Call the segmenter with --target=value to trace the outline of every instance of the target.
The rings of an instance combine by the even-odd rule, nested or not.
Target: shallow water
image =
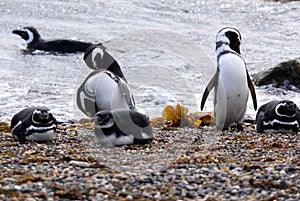
[[[109,50],[119,61],[136,97],[137,107],[152,117],[160,116],[162,108],[168,104],[174,105],[178,102],[188,107],[191,112],[199,110],[199,102],[205,86],[215,70],[215,64],[214,41],[217,31],[224,26],[235,26],[241,31],[243,41],[242,46],[242,54],[248,64],[248,69],[251,75],[271,67],[280,62],[300,56],[299,43],[300,34],[299,23],[300,1],[283,4],[258,1],[243,0],[205,1],[162,0],[158,1],[123,1],[119,0],[105,1],[90,0],[86,1],[75,0],[63,1],[54,0],[41,2],[36,0],[20,1],[11,1],[5,0],[0,3],[1,24],[0,37],[1,80],[0,109],[1,120],[10,119],[12,115],[27,106],[38,105],[46,105],[52,110],[59,120],[78,119],[84,116],[77,108],[74,98],[77,88],[89,71],[82,61],[82,54],[56,55],[41,53],[34,55],[25,55],[20,51],[26,47],[23,40],[10,32],[14,29],[30,25],[36,27],[44,39],[67,38],[73,38],[93,42],[103,42]],[[300,105],[299,93],[266,87],[257,89],[259,105],[273,99],[291,99]],[[250,99],[247,114],[254,117],[255,113]],[[211,96],[204,110],[212,110]]]

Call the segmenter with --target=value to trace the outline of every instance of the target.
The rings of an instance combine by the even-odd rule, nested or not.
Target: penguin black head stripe
[[[258,132],[263,132],[266,130],[292,130],[292,131],[297,133],[299,128],[300,122],[300,111],[296,104],[294,102],[287,100],[284,100],[280,101],[272,101],[265,104],[260,107],[256,115],[257,129]]]
[[[21,111],[13,116],[11,123],[11,133],[13,134],[14,138],[18,140],[23,143],[27,140],[31,140],[39,142],[52,140],[54,138],[56,127],[57,122],[48,108],[44,107],[30,107]]]
[[[35,50],[40,50],[50,52],[67,53],[84,52],[88,47],[92,45],[92,43],[89,43],[80,41],[63,39],[53,40],[46,41],[42,39],[36,28],[35,28],[31,26],[27,26],[20,30],[13,30],[12,33],[18,35],[23,39],[24,39],[27,44],[27,50],[31,52]]]
[[[40,36],[40,35],[36,29],[33,27],[30,26],[26,27],[22,28],[24,29],[18,30],[13,30],[13,32],[11,33],[19,35],[22,39],[24,39],[27,44],[29,44],[36,41],[39,41],[41,37]]]
[[[228,43],[231,49],[240,54],[240,45],[242,40],[240,32],[236,29],[231,27],[226,27],[222,29],[221,29],[218,33],[216,37],[216,49],[223,43]]]
[[[83,59],[87,66],[92,69],[95,70],[101,69],[102,70],[108,70],[114,73],[123,79],[126,80],[124,75],[121,70],[121,68],[117,61],[106,51],[106,47],[101,43],[97,44],[94,44],[87,48],[83,57]]]

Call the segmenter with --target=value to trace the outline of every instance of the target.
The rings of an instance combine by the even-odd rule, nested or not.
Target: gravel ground
[[[209,201],[218,200],[261,200],[265,201],[278,200],[300,200],[300,153],[299,134],[256,134],[254,127],[250,125],[242,132],[229,131],[223,132],[217,132],[213,129],[180,128],[170,129],[163,129],[155,128],[156,137],[152,143],[147,145],[135,145],[119,147],[102,147],[94,140],[92,127],[89,123],[60,126],[55,139],[51,143],[41,144],[30,142],[20,144],[14,140],[11,134],[7,132],[7,125],[2,122],[0,137],[1,148],[0,155],[1,170],[0,175],[0,200],[7,200],[204,200]]]

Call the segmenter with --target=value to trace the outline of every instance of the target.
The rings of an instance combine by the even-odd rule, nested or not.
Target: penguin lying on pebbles
[[[27,44],[27,51],[31,52],[35,50],[39,50],[48,52],[67,53],[85,52],[85,51],[88,47],[92,45],[92,43],[85,42],[72,40],[68,40],[64,39],[47,41],[43,40],[37,30],[33,27],[28,26],[20,30],[13,30],[12,33],[15,34],[19,35],[22,39],[24,39]]]
[[[141,144],[146,144],[151,142],[153,138],[153,133],[151,125],[149,123],[149,118],[145,115],[134,110],[117,109],[112,111],[104,110],[96,113],[95,117],[92,119],[95,123],[95,134],[98,140],[105,145],[109,144],[118,145]]]
[[[20,143],[24,143],[27,140],[39,142],[51,141],[54,138],[57,124],[57,121],[47,107],[30,107],[25,109],[14,115],[11,121],[11,132],[16,140],[19,140]]]
[[[272,101],[265,104],[260,107],[258,111],[256,116],[257,130],[259,132],[263,132],[267,130],[277,131],[281,131],[282,130],[287,131],[292,130],[292,132],[297,133],[298,133],[300,121],[300,111],[296,104],[294,102],[287,100],[283,100],[281,101]]]
[[[247,104],[249,93],[248,88],[251,93],[255,111],[257,107],[256,95],[254,87],[247,70],[244,59],[240,56],[240,50],[241,36],[238,30],[227,26],[219,31],[216,37],[217,70],[215,74],[206,87],[202,97],[201,106],[201,111],[203,108],[206,100],[211,89],[215,87],[214,110],[216,121],[216,126],[218,130],[225,130],[235,122],[237,123],[237,130],[243,130],[242,123],[247,108]]]
[[[105,57],[106,53],[102,54],[103,50],[101,46],[97,45],[92,47],[92,52],[89,47],[84,57],[87,65],[94,65],[96,70],[89,74],[80,86],[77,91],[77,104],[80,110],[85,114],[90,117],[94,117],[97,112],[103,110],[114,110],[119,108],[126,109],[135,109],[135,104],[133,96],[119,65],[115,61],[110,65],[101,61],[107,57]],[[89,61],[86,60],[87,57]]]

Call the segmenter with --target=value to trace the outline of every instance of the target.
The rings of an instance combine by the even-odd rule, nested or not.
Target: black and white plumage
[[[85,51],[88,47],[92,45],[92,43],[73,40],[61,39],[55,40],[51,40],[47,41],[42,39],[36,28],[28,26],[20,30],[13,30],[12,33],[15,34],[19,35],[22,39],[24,39],[27,44],[27,51],[31,52],[35,50],[39,50],[48,52],[67,53],[85,52]]]
[[[241,125],[243,119],[247,108],[247,104],[249,93],[249,88],[251,93],[255,111],[257,107],[256,95],[254,87],[247,70],[244,59],[241,57],[240,52],[241,36],[239,31],[234,28],[226,27],[219,31],[216,37],[217,70],[213,77],[208,84],[203,94],[201,102],[201,111],[203,108],[206,100],[212,88],[215,88],[214,108],[214,112],[216,120],[216,125],[218,130],[226,129],[236,121],[238,130],[242,130],[243,129]]]
[[[77,104],[80,110],[88,116],[93,117],[98,111],[105,110],[114,110],[119,108],[126,109],[135,109],[135,104],[134,100],[133,95],[128,84],[127,83],[119,65],[105,50],[105,48],[100,44],[94,45],[88,48],[85,53],[84,58],[85,63],[91,68],[96,70],[89,74],[80,86],[77,91]]]
[[[278,131],[284,130],[287,131],[292,130],[292,132],[297,133],[298,133],[300,122],[300,111],[296,104],[294,102],[287,100],[284,100],[280,101],[272,101],[265,104],[260,107],[258,111],[256,116],[257,130],[259,132],[263,132],[267,130]]]
[[[137,110],[130,110],[118,109],[112,111],[104,110],[96,113],[94,120],[95,124],[95,134],[97,138],[101,143],[105,144],[120,145],[139,144],[143,144],[150,143],[154,137],[152,128],[149,122],[149,118],[145,115],[136,111]]]
[[[39,142],[50,141],[54,139],[56,128],[57,122],[47,107],[30,107],[25,109],[14,115],[11,121],[11,133],[13,134],[14,138],[20,141],[20,143],[24,143],[27,140]]]
[[[86,50],[83,58],[85,62],[88,67],[94,70],[107,70],[112,72],[118,76],[126,81],[125,77],[122,71],[121,70],[120,66],[113,56],[112,56],[106,51],[106,47],[99,43],[100,44],[95,44],[87,48]]]
[[[77,105],[81,111],[89,117],[93,117],[98,111],[105,110],[112,110],[120,108],[125,109],[135,109],[135,104],[133,96],[127,82],[115,74],[110,71],[96,70],[87,76],[87,77],[80,86],[77,91]]]

